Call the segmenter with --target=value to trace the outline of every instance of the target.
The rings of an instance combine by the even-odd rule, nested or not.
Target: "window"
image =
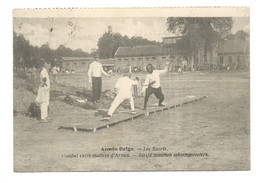
[[[138,58],[138,60],[142,60],[142,58]]]
[[[124,61],[127,61],[129,59],[125,58]]]
[[[153,60],[156,60],[156,57],[152,57]]]
[[[118,59],[118,61],[121,61],[121,59]]]
[[[146,61],[149,61],[149,58],[145,58]]]
[[[166,59],[166,57],[161,57],[162,59]]]
[[[224,60],[223,56],[220,56],[220,64],[222,65],[223,64],[223,60]]]
[[[135,61],[135,58],[131,58],[132,61]]]
[[[241,58],[240,56],[237,56],[237,62],[240,62]]]
[[[231,64],[232,62],[232,56],[228,56],[228,60]]]
[[[77,65],[77,63],[74,63],[74,65]]]
[[[86,62],[82,62],[82,65],[86,64],[84,63]]]
[[[67,66],[69,66],[69,63],[66,63]]]

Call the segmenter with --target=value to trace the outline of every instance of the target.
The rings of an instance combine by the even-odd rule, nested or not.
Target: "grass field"
[[[180,76],[175,73],[169,73],[161,77],[161,83],[165,97],[165,101],[173,100],[177,101],[190,96],[209,96],[206,99],[148,117],[142,117],[130,122],[122,123],[116,126],[93,133],[58,130],[58,125],[78,121],[91,114],[87,110],[71,106],[60,101],[50,102],[52,122],[41,124],[36,120],[20,115],[14,117],[14,171],[38,171],[132,171],[151,170],[155,171],[168,170],[250,170],[250,76],[249,71],[219,71],[217,72],[204,72],[186,73]],[[86,86],[87,80],[86,75],[76,75],[72,76],[59,76],[59,82],[68,82],[76,86]],[[103,90],[112,89],[118,76],[114,76],[110,78],[103,77]],[[113,148],[125,147],[132,148],[136,151],[129,152],[121,151],[102,151],[101,148]],[[162,154],[176,154],[176,156],[168,157],[149,157],[155,153]],[[117,157],[92,157],[93,153],[102,156],[106,154],[111,155],[115,153]],[[202,156],[184,156],[185,153],[205,154]],[[18,93],[14,93],[14,101],[22,100]],[[142,105],[143,99],[137,99],[136,105]],[[152,103],[156,101],[155,96],[148,102]],[[153,147],[162,148],[152,152]],[[144,78],[142,74],[138,77]]]

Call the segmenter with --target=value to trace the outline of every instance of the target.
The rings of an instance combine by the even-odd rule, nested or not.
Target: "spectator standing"
[[[41,82],[35,102],[39,105],[41,112],[41,122],[47,122],[51,119],[49,118],[48,117],[48,110],[50,95],[50,83],[48,71],[50,67],[50,64],[43,60],[43,67],[40,73],[40,82]]]
[[[92,87],[93,97],[93,101],[94,103],[100,101],[101,92],[102,88],[102,76],[101,78],[102,73],[107,76],[111,76],[109,74],[104,71],[102,65],[99,61],[99,59],[98,57],[94,57],[94,60],[89,66],[88,74],[89,82]]]

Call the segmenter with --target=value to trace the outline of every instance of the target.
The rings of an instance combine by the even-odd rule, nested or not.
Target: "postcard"
[[[217,171],[250,170],[250,9],[246,7],[189,7],[185,8],[127,8],[71,9],[13,9],[13,96],[14,172],[86,172],[165,171]]]

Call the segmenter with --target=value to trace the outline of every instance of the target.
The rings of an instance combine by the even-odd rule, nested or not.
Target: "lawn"
[[[68,105],[61,101],[52,101],[50,105],[51,111],[50,116],[54,119],[49,123],[43,123],[20,114],[14,117],[14,171],[22,172],[51,171],[135,171],[150,170],[154,171],[169,170],[250,170],[250,82],[249,71],[219,71],[217,72],[188,72],[181,76],[174,73],[169,73],[161,77],[161,83],[166,102],[170,100],[179,101],[186,97],[208,95],[206,99],[150,116],[141,118],[92,133],[84,132],[77,132],[57,129],[61,124],[81,121],[94,112]],[[69,83],[75,86],[87,86],[87,76],[83,74],[77,74],[72,76],[59,75],[58,82],[63,83]],[[103,90],[112,89],[119,75],[108,78],[103,76]],[[14,100],[18,102],[23,100],[17,90],[14,94]],[[139,98],[135,101],[137,106],[142,107],[143,98]],[[156,98],[152,97],[149,103],[156,102]],[[139,78],[144,78],[144,74],[138,74]]]

